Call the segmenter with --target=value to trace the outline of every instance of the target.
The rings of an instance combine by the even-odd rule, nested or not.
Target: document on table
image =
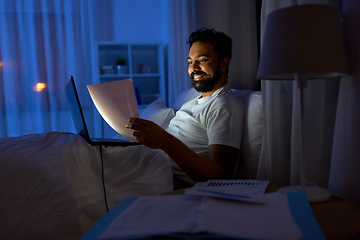
[[[265,191],[270,181],[248,180],[209,180],[206,182],[199,182],[195,184],[192,188],[185,189],[185,194],[189,194],[196,195],[212,197],[224,198],[242,201],[264,203],[266,198],[264,197]]]
[[[135,137],[133,135],[133,130],[129,129],[125,127],[128,123],[128,119],[131,117],[139,117],[138,108],[134,89],[133,84],[131,79],[123,79],[125,80],[120,80],[97,84],[89,85],[87,87],[94,104],[101,115],[108,124],[116,131],[121,135],[132,141],[135,141]]]
[[[292,216],[286,196],[278,193],[272,193],[268,194],[265,194],[266,202],[265,204],[259,204],[243,203],[236,201],[230,201],[225,199],[213,198],[204,198],[200,207],[198,222],[197,227],[197,231],[201,231],[219,234],[229,237],[235,237],[247,239],[299,239],[302,237],[302,233]]]
[[[261,239],[301,239],[302,233],[293,218],[290,210],[286,195],[278,193],[265,194],[266,203],[262,204],[258,204],[215,198],[204,197],[189,195],[178,195],[158,196],[140,197],[128,207],[117,217],[108,226],[99,237],[100,239],[119,238],[127,239],[154,236],[170,236],[175,233],[196,234],[208,233],[221,237],[227,237]]]
[[[201,197],[182,195],[164,195],[160,196],[140,197],[115,219],[100,236],[100,239],[105,239],[114,237],[127,239],[132,238],[139,238],[149,236],[153,236],[178,232],[186,233],[190,233],[194,230],[196,223],[196,213],[201,201]]]

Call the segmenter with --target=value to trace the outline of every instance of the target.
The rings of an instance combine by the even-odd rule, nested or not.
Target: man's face
[[[213,90],[215,86],[219,81],[221,74],[220,66],[217,55],[214,50],[212,44],[205,42],[195,42],[191,47],[189,52],[188,61],[188,72],[192,81],[194,88],[199,92],[209,92]]]

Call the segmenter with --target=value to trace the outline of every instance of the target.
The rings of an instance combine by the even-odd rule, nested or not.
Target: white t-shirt
[[[213,144],[225,145],[240,149],[244,120],[244,108],[241,101],[238,100],[227,84],[216,91],[210,96],[200,98],[196,98],[186,103],[177,111],[176,115],[171,121],[167,131],[171,134],[176,137],[195,152],[209,159],[209,146]],[[173,169],[176,174],[178,166],[174,164]]]

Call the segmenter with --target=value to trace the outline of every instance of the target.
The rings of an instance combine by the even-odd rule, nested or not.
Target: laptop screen
[[[83,137],[89,142],[90,140],[89,134],[86,125],[85,120],[81,106],[78,94],[76,89],[75,82],[73,76],[71,76],[66,84],[65,89],[65,91],[70,107],[73,120],[77,133]]]

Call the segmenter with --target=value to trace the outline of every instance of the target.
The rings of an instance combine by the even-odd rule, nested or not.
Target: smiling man
[[[203,28],[194,32],[189,36],[188,73],[195,89],[200,93],[198,97],[184,104],[171,121],[169,127],[166,131],[151,121],[137,118],[129,119],[128,128],[134,129],[134,136],[147,147],[163,150],[170,157],[174,174],[174,181],[181,187],[191,186],[195,182],[210,179],[222,179],[231,178],[238,155],[241,141],[244,111],[242,107],[228,85],[228,77],[229,63],[231,59],[232,39],[225,34],[211,29]]]

